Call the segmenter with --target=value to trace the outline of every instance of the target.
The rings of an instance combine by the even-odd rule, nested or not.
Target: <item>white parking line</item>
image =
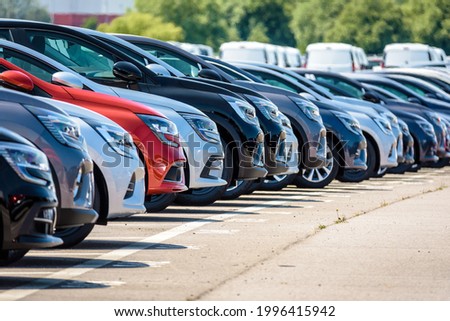
[[[39,291],[73,279],[89,272],[93,270],[107,265],[143,250],[173,238],[217,221],[224,221],[239,215],[244,215],[249,212],[256,212],[271,207],[284,204],[300,198],[296,195],[291,197],[286,197],[282,200],[264,202],[259,206],[244,207],[233,212],[210,216],[205,219],[189,222],[160,233],[147,237],[123,247],[100,255],[97,257],[86,261],[80,264],[50,274],[43,278],[36,279],[28,283],[0,293],[0,301],[20,300]]]

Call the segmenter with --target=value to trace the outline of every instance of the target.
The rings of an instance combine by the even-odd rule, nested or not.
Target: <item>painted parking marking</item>
[[[217,221],[225,221],[239,215],[244,215],[249,212],[256,212],[271,207],[284,204],[299,198],[295,195],[283,200],[271,201],[265,202],[258,206],[244,207],[233,212],[210,216],[205,219],[189,222],[175,227],[157,234],[146,237],[137,242],[132,243],[123,247],[100,255],[95,258],[86,261],[80,264],[47,275],[45,279],[38,278],[24,285],[18,286],[0,293],[0,301],[20,300],[39,291],[47,288],[56,286],[64,282],[81,276],[95,269],[100,268],[123,259],[142,250],[144,250],[171,239]]]

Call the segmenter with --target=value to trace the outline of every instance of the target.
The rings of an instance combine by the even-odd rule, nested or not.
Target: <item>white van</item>
[[[290,47],[285,47],[286,53],[287,67],[293,67],[293,68],[297,67],[301,67],[303,63],[302,60],[301,52],[296,48]]]
[[[353,45],[342,43],[315,43],[307,46],[306,51],[305,64],[305,68],[338,72],[352,72],[358,70],[363,69],[357,56],[357,49]]]
[[[431,46],[425,44],[415,43],[396,43],[394,44],[389,44],[385,46],[383,55],[384,67],[410,67],[415,66],[426,65],[438,61],[437,55]]]

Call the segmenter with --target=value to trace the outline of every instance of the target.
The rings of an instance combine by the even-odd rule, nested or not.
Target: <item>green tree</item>
[[[254,37],[255,32],[260,33],[264,29],[270,43],[281,45],[295,46],[296,42],[294,35],[290,28],[291,14],[295,1],[291,0],[264,0],[254,1],[248,0],[246,1],[235,1],[235,7],[238,8],[240,6],[236,14],[239,20],[237,26],[241,38],[244,39],[250,40],[250,36]],[[239,13],[242,15],[239,17]],[[252,29],[257,28],[257,30]]]
[[[147,13],[129,12],[128,13],[115,19],[108,24],[104,23],[98,26],[97,30],[104,32],[110,32],[140,35],[163,40],[181,41],[184,39],[183,30],[172,23],[165,22],[160,18]]]
[[[85,19],[82,25],[83,28],[91,29],[95,30],[99,24],[98,19],[97,17],[89,17]]]
[[[403,22],[405,26],[410,32],[411,41],[424,43],[443,48],[447,53],[450,53],[450,2],[447,0],[429,0],[425,1],[421,0],[406,0],[401,6],[401,10],[403,14]]]
[[[270,41],[269,37],[267,35],[267,30],[263,24],[259,22],[252,21],[251,24],[252,25],[250,33],[247,38],[248,41],[254,41],[266,43],[269,43]]]
[[[154,0],[150,1],[144,0],[135,0],[135,6],[138,12],[151,14],[157,17],[161,17],[165,22],[169,22],[181,27],[184,31],[185,41],[193,43],[204,43],[212,46],[216,48],[223,42],[228,40],[230,36],[234,37],[237,35],[227,23],[223,10],[223,2],[219,0]]]
[[[386,43],[399,42],[408,38],[408,32],[404,29],[401,17],[402,16],[400,8],[394,0],[367,0],[363,1],[357,0],[350,0],[343,8],[334,21],[334,27],[326,31],[323,40],[329,42],[343,42],[352,44],[364,48],[367,53],[381,53]]]
[[[325,41],[325,34],[331,29],[335,27],[335,20],[344,7],[347,1],[345,0],[303,0],[297,4],[292,14],[291,29],[294,33],[297,45],[303,51],[309,43],[320,42]]]
[[[39,4],[37,0],[2,0],[0,3],[0,17],[5,18],[22,19],[40,21],[46,22],[50,22],[51,20],[50,16],[47,10]]]

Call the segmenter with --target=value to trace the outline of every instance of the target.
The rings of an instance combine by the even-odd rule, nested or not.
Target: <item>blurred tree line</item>
[[[217,49],[222,42],[236,40],[250,40],[297,47],[303,50],[310,42],[347,42],[364,48],[367,53],[380,53],[385,44],[393,42],[422,42],[442,48],[450,54],[450,0],[260,0],[256,1],[252,0],[135,0],[135,9],[114,20],[109,24],[100,24],[97,29],[107,32],[132,33],[162,39],[207,44]],[[40,6],[37,0],[0,0],[0,17],[50,21],[49,13]],[[86,22],[86,27],[95,28],[95,19]]]

